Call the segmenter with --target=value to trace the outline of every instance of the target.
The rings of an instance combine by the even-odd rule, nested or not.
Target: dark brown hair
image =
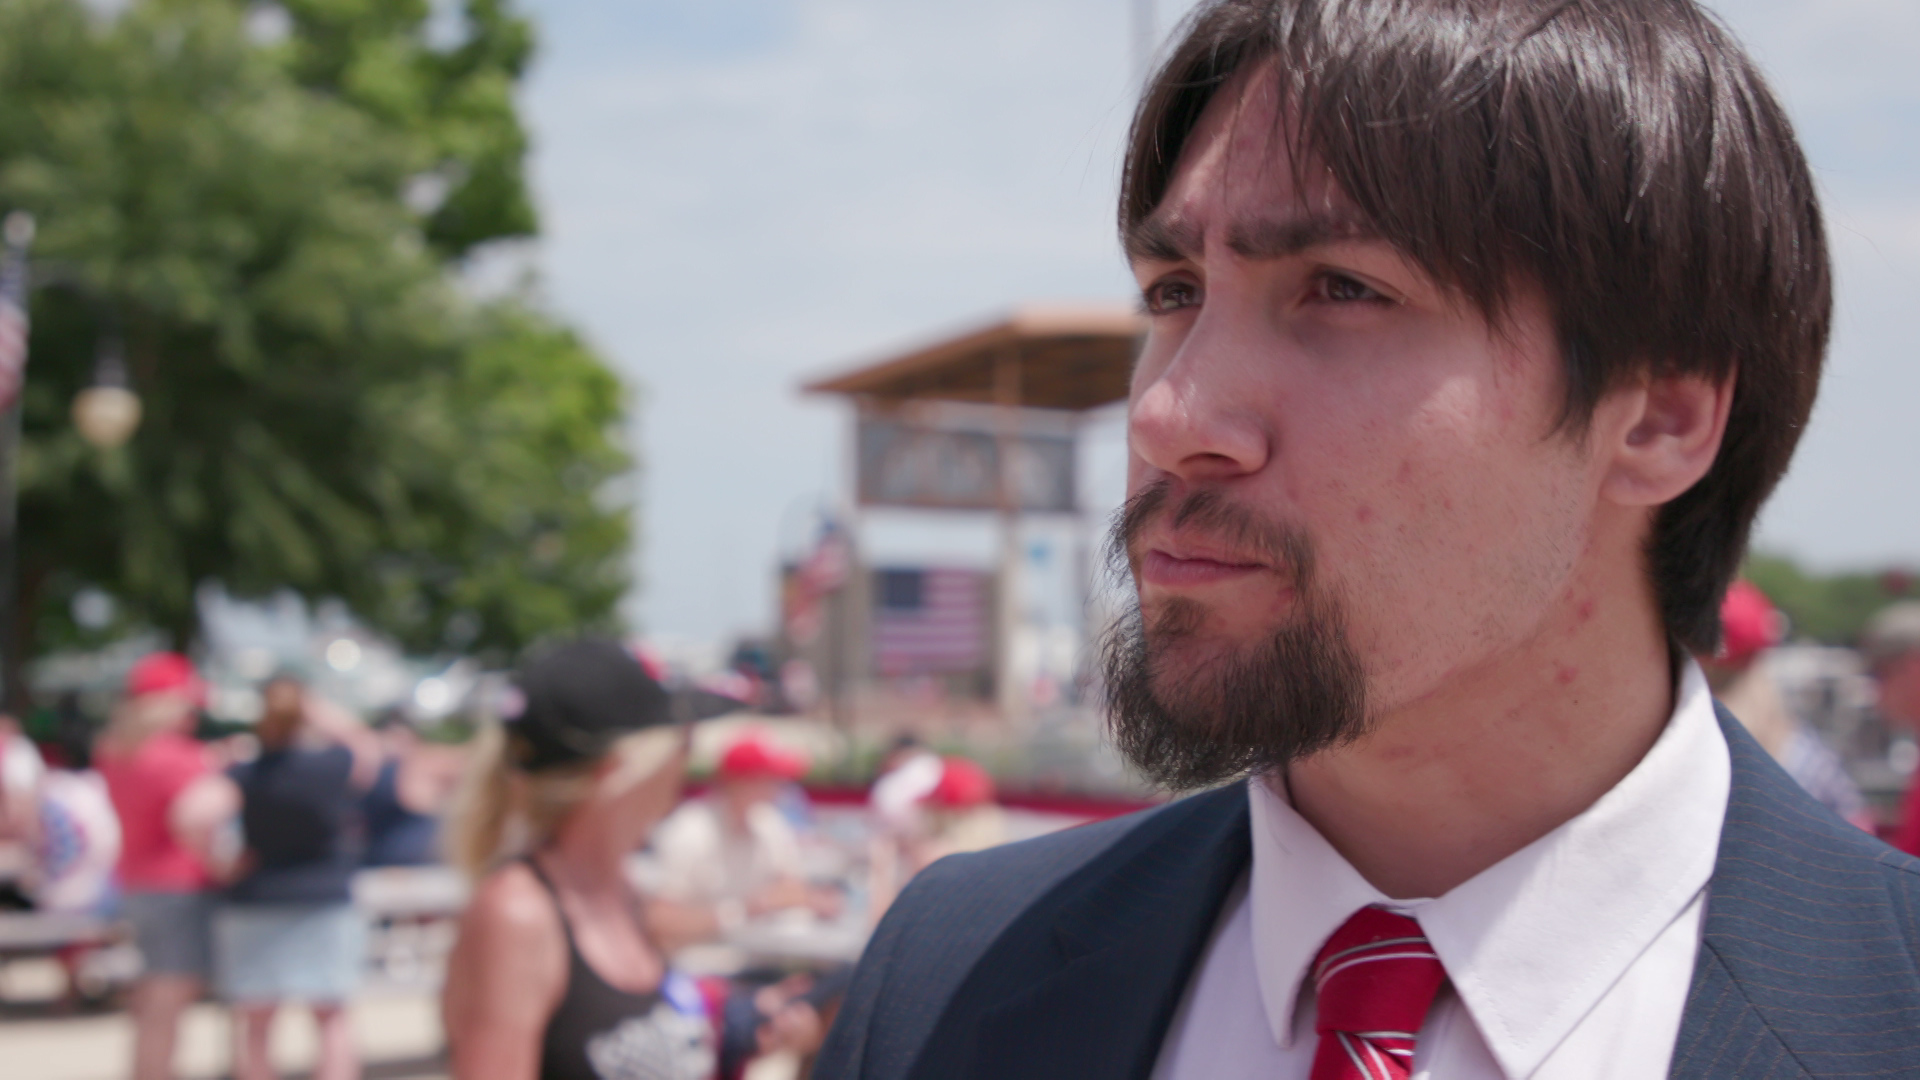
[[[1238,71],[1273,58],[1295,129],[1292,160],[1320,163],[1386,239],[1497,322],[1517,282],[1537,283],[1552,305],[1565,363],[1564,429],[1581,434],[1603,394],[1647,370],[1736,379],[1726,436],[1713,467],[1698,484],[1659,510],[1646,553],[1666,630],[1684,648],[1710,652],[1717,643],[1719,602],[1742,557],[1754,516],[1785,470],[1813,405],[1829,329],[1832,288],[1825,237],[1812,180],[1783,110],[1730,32],[1690,0],[1215,0],[1196,10],[1146,92],[1134,122],[1119,202],[1123,235],[1147,220],[1167,191],[1184,144],[1213,95]]]

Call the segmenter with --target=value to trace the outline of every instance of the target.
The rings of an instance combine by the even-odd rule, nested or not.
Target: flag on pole
[[[804,645],[816,639],[824,626],[823,604],[826,597],[844,584],[851,570],[852,554],[848,537],[838,524],[830,520],[823,525],[819,540],[812,554],[790,574],[783,587],[783,610],[788,637],[794,643]]]
[[[32,220],[23,214],[8,215],[5,224],[5,253],[0,262],[0,413],[13,408],[19,397],[27,359],[29,324],[27,288],[27,250],[32,234]]]

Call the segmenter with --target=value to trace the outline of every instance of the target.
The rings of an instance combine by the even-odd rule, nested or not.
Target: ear
[[[1612,461],[1603,482],[1602,496],[1621,505],[1650,507],[1665,504],[1687,491],[1709,471],[1722,444],[1737,375],[1732,373],[1716,381],[1702,374],[1653,375],[1609,395],[1602,408],[1613,415],[1609,425]]]

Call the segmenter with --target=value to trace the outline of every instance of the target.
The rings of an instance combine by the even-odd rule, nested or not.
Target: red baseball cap
[[[1745,579],[1735,581],[1729,589],[1721,607],[1722,643],[1714,658],[1719,663],[1733,667],[1744,666],[1760,652],[1779,643],[1784,636],[1785,619],[1758,587]]]
[[[159,693],[178,693],[187,697],[198,707],[204,706],[206,687],[189,658],[176,652],[158,652],[147,655],[134,664],[127,676],[125,689],[128,697],[139,697]]]
[[[951,809],[967,809],[991,802],[995,796],[995,786],[991,777],[981,766],[969,759],[961,757],[945,757],[942,763],[943,767],[940,780],[923,801]]]
[[[733,742],[722,755],[716,771],[717,776],[728,779],[768,779],[797,780],[806,774],[809,764],[804,756],[781,748],[757,734],[747,734]]]

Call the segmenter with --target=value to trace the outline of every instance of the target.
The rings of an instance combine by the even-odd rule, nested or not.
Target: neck
[[[596,812],[599,808],[589,804],[576,809],[564,819],[544,848],[548,856],[542,864],[553,869],[570,884],[582,891],[591,892],[609,888],[626,889],[626,858],[637,846],[628,829],[610,815]]]
[[[1450,678],[1442,688],[1380,716],[1370,733],[1353,744],[1297,762],[1286,773],[1286,792],[1296,809],[1373,885],[1394,899],[1440,896],[1584,811],[1636,766],[1663,730],[1673,707],[1674,675],[1666,637],[1637,560],[1621,560],[1630,573],[1607,580],[1579,573],[1534,634],[1515,648]]]

